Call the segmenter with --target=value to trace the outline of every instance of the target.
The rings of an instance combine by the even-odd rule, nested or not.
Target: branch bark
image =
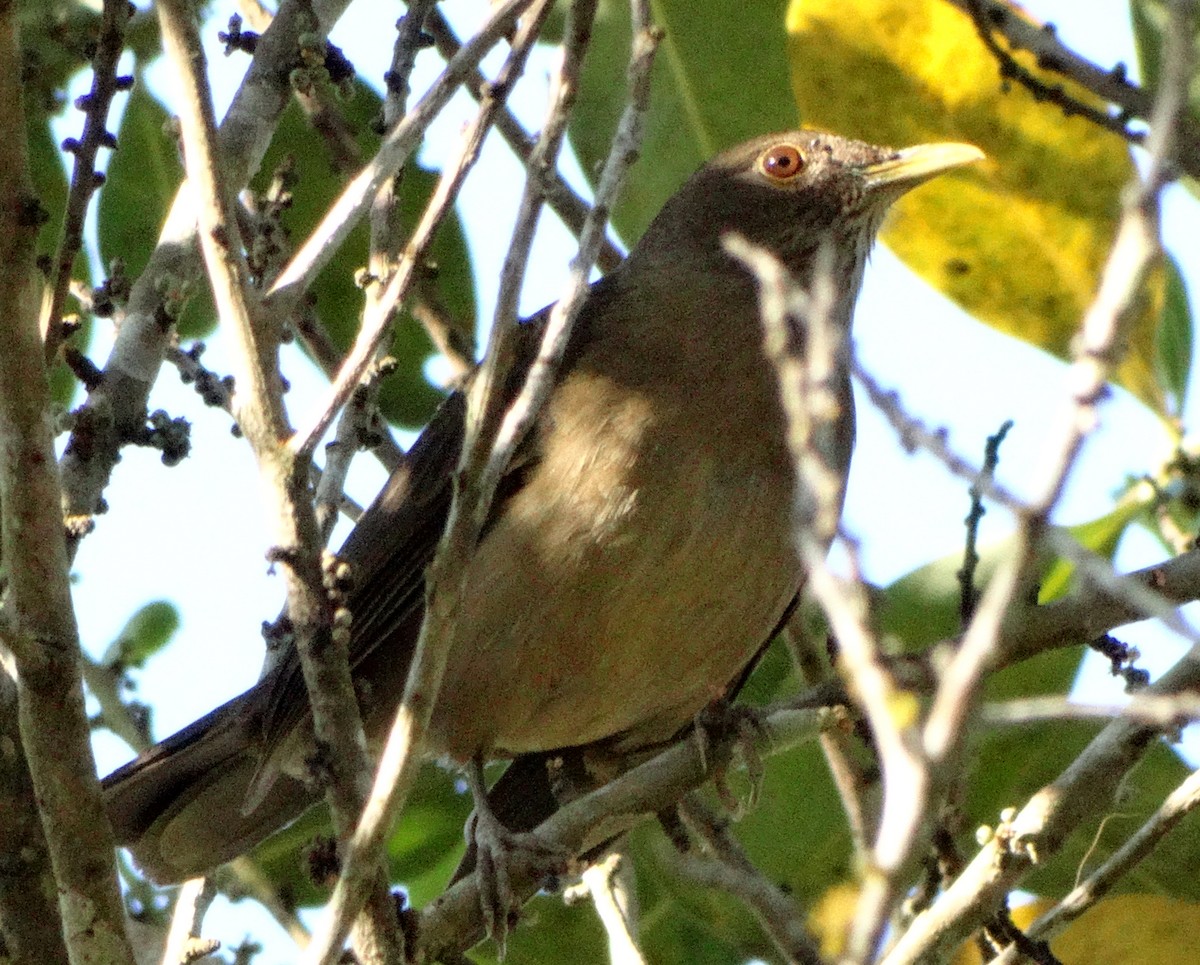
[[[63,946],[48,933],[60,926],[71,961],[133,962],[133,955],[124,932],[123,905],[117,883],[113,837],[102,808],[83,697],[78,629],[72,604],[61,512],[61,487],[55,459],[51,399],[39,328],[42,279],[34,262],[41,209],[30,183],[23,103],[17,4],[0,5],[0,148],[0,305],[5,306],[0,326],[0,544],[7,580],[4,610],[16,669],[21,739],[54,872],[59,908],[44,907],[47,955],[54,956]],[[16,906],[4,907],[6,922]],[[21,949],[26,956],[41,950]],[[7,756],[19,755],[13,746]]]

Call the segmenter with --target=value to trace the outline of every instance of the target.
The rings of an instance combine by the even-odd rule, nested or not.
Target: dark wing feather
[[[375,713],[389,719],[404,685],[424,612],[425,574],[443,532],[452,497],[452,479],[460,457],[465,428],[466,398],[458,391],[444,401],[369,509],[364,513],[337,555],[350,566],[352,587],[345,600],[352,616],[348,659],[356,681],[366,682],[362,707],[369,731]],[[265,681],[262,727],[267,753],[310,713],[298,654],[293,647]],[[544,310],[513,330],[509,345],[514,362],[502,390],[504,409],[515,398],[537,353],[549,310]],[[489,524],[501,510],[507,497],[519,487],[519,480],[537,461],[536,440],[531,438],[521,445],[507,469],[489,511]],[[377,706],[369,699],[370,692],[387,695]]]

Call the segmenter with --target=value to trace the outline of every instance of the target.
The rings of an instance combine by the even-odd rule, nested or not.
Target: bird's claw
[[[704,768],[712,770],[715,789],[724,807],[736,818],[756,806],[760,798],[765,772],[763,761],[758,751],[758,743],[766,732],[761,716],[755,709],[739,705],[733,705],[719,698],[697,714],[694,723],[694,734]],[[740,754],[749,779],[749,791],[743,802],[730,788],[727,780],[730,758],[714,754],[714,750],[721,744],[727,744],[733,752]]]
[[[497,944],[499,958],[504,958],[508,932],[518,921],[521,904],[511,885],[510,868],[520,863],[529,869],[533,877],[539,880],[564,873],[570,857],[560,848],[546,843],[534,833],[510,831],[490,810],[476,809],[468,828],[468,835],[473,838],[477,852],[475,872],[478,884],[481,910],[487,935]]]

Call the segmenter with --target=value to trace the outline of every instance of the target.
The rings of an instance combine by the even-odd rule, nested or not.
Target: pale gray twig
[[[348,187],[273,286],[270,294],[303,291],[302,278],[312,278],[356,221],[367,201],[358,195],[369,186],[374,199],[384,182],[383,170],[391,177],[406,160],[426,127],[461,82],[463,72],[472,68],[502,33],[498,26],[510,22],[500,15],[508,10],[509,18],[531,7],[493,89],[493,96],[483,102],[461,138],[457,156],[443,174],[401,258],[380,293],[367,301],[363,324],[330,389],[328,401],[309,426],[295,433],[289,444],[294,453],[310,453],[361,379],[387,337],[396,310],[408,293],[437,228],[449,214],[462,183],[475,161],[498,107],[520,75],[546,12],[546,0],[508,0],[463,50],[459,61],[450,63],[440,79],[385,140],[374,160]]]
[[[204,940],[200,937],[203,919],[216,894],[211,878],[203,877],[190,880],[184,883],[177,896],[162,960],[162,965],[186,965],[214,952],[221,946],[216,940]]]
[[[486,510],[507,457],[503,427],[494,443],[480,437],[479,413],[483,408],[498,352],[486,355],[481,375],[470,394],[468,425],[458,473],[463,482],[452,503],[443,538],[427,574],[427,607],[406,689],[384,749],[371,798],[345,856],[343,872],[331,898],[327,914],[306,955],[305,962],[332,962],[344,933],[344,919],[360,902],[362,868],[373,865],[385,834],[403,804],[416,771],[425,734],[440,685],[469,560]],[[654,42],[638,33],[631,65],[631,102],[619,130],[598,194],[606,199],[604,207],[598,206],[573,265],[573,295],[562,300],[552,316],[543,345],[560,354],[573,316],[582,302],[587,276],[604,233],[604,218],[634,152],[648,95],[648,77]],[[528,398],[540,387],[543,392],[553,365],[539,355],[522,394],[509,412],[533,413]],[[493,466],[498,451],[503,455],[495,469],[485,468]]]
[[[1061,932],[1108,893],[1117,881],[1151,853],[1178,824],[1200,804],[1200,771],[1194,771],[1169,795],[1157,811],[1099,867],[1057,904],[1034,921],[1026,932],[1033,940],[1046,940]],[[1010,947],[994,960],[994,965],[1009,965],[1016,960],[1015,948]]]
[[[1096,409],[1112,364],[1122,324],[1129,313],[1146,270],[1159,251],[1158,224],[1160,194],[1167,180],[1194,51],[1189,19],[1196,4],[1174,0],[1166,38],[1164,82],[1157,99],[1148,142],[1149,160],[1145,176],[1129,186],[1115,240],[1096,297],[1085,315],[1073,370],[1074,382],[1047,477],[1019,531],[1019,549],[988,588],[978,614],[942,679],[924,732],[925,751],[943,767],[963,745],[966,717],[973,707],[986,669],[998,657],[1001,621],[1087,435],[1096,423]],[[1083,818],[1106,807],[1129,768],[1144,754],[1158,728],[1123,719],[1110,723],[1052,786],[1037,794],[1015,819],[1011,834],[986,846],[943,896],[915,920],[886,958],[888,965],[926,961],[960,941],[990,913],[1033,863],[1055,852]],[[1200,647],[1196,646],[1145,693],[1149,695],[1172,695],[1193,686],[1200,675]]]
[[[506,0],[503,4],[493,10],[486,21],[417,104],[384,138],[375,156],[348,185],[273,284],[268,296],[293,301],[323,267],[364,213],[381,186],[397,172],[415,149],[429,124],[486,54],[511,28],[514,22],[530,4],[532,0]]]
[[[821,965],[822,959],[817,945],[805,925],[803,912],[794,899],[757,869],[728,829],[728,821],[715,815],[695,791],[685,796],[679,804],[679,812],[688,828],[698,837],[706,854],[702,855],[691,853],[679,855],[671,862],[685,876],[706,887],[722,889],[743,902],[756,918],[783,958],[789,964]]]
[[[498,113],[495,126],[508,145],[532,175],[543,180],[542,188],[547,203],[569,229],[578,237],[582,230],[590,205],[575,192],[555,168],[536,170],[530,163],[536,139],[528,133],[510,110],[504,109]],[[430,15],[428,26],[443,57],[449,59],[456,55],[460,47],[459,41],[441,13],[435,9]],[[597,257],[597,265],[605,273],[612,271],[622,262],[624,255],[618,246],[606,238]],[[480,100],[486,92],[486,80],[477,72],[468,77],[466,87],[476,100]]]
[[[916,417],[905,411],[896,393],[886,389],[853,357],[851,363],[853,376],[896,432],[902,446],[910,452],[920,449],[935,457],[953,474],[975,486],[986,496],[1022,518],[1032,512],[1031,505],[949,446],[945,430],[928,428]],[[1158,594],[1144,581],[1130,582],[1114,571],[1110,562],[1082,545],[1067,530],[1050,526],[1041,535],[1046,544],[1064,559],[1075,565],[1079,582],[1094,584],[1097,592],[1123,601],[1131,614],[1127,622],[1144,617],[1159,618],[1170,629],[1192,643],[1200,643],[1200,633],[1179,613],[1173,601]],[[1143,499],[1139,491],[1130,491],[1124,498],[1132,500]]]
[[[637,943],[637,909],[636,892],[633,879],[634,867],[627,857],[617,850],[584,870],[581,877],[608,937],[609,961],[612,965],[645,965],[645,959]]]
[[[1185,694],[1166,696],[1147,695],[1139,692],[1122,704],[1100,704],[1075,702],[1065,697],[1055,696],[1028,697],[982,704],[980,708],[981,724],[999,726],[1019,726],[1040,721],[1055,720],[1077,720],[1125,718],[1164,730],[1174,730],[1200,719],[1200,698]]]
[[[577,94],[579,76],[596,12],[597,0],[573,0],[568,9],[564,45],[550,83],[546,121],[536,142],[525,163],[526,180],[510,243],[502,268],[492,331],[502,337],[506,330],[517,323],[518,303],[538,220],[545,198],[545,172],[554,170]]]
[[[916,697],[899,686],[882,659],[882,652],[870,622],[869,605],[861,579],[841,580],[826,562],[826,546],[837,525],[842,481],[835,477],[817,443],[817,434],[839,413],[833,378],[840,354],[848,351],[846,332],[838,332],[832,318],[835,301],[827,248],[809,291],[802,289],[775,255],[734,235],[725,239],[725,250],[745,264],[758,280],[767,358],[777,370],[797,484],[795,538],[810,592],[823,609],[838,643],[839,662],[847,687],[871,727],[882,772],[883,798],[847,951],[851,959],[865,959],[878,941],[926,812],[930,774],[920,746]],[[804,331],[803,353],[790,332]]]
[[[720,746],[704,749],[689,735],[658,755],[602,787],[567,804],[533,831],[539,841],[576,856],[622,833],[679,801],[685,793],[702,785],[715,768],[728,760],[732,749]],[[468,875],[420,913],[418,953],[431,960],[468,949],[482,937],[484,929],[477,877]],[[756,750],[765,757],[785,751],[832,727],[844,726],[846,718],[843,708],[798,708],[798,701],[785,701],[762,709],[763,728],[755,738]],[[531,855],[517,855],[509,870],[514,894],[525,899],[533,895],[542,881]]]
[[[103,375],[80,408],[61,462],[67,517],[87,521],[96,510],[123,445],[143,428],[149,392],[158,376],[165,351],[175,333],[166,306],[200,276],[200,260],[195,235],[196,217],[190,188],[178,190],[152,256],[132,288],[113,348],[104,366]],[[252,63],[223,121],[219,135],[230,191],[243,187],[260,164],[279,117],[291,96],[288,78],[303,33],[323,35],[339,17],[350,0],[283,0],[268,30],[259,39]],[[72,556],[86,527],[80,525],[69,534],[69,549]]]
[[[272,493],[275,555],[284,566],[290,621],[310,699],[315,740],[326,749],[327,794],[336,832],[343,838],[353,826],[369,786],[370,764],[358,706],[344,651],[327,645],[332,623],[332,604],[324,589],[317,526],[308,488],[308,463],[282,444],[288,429],[278,368],[278,336],[264,324],[259,305],[251,301],[248,268],[237,237],[237,212],[218,155],[215,117],[207,83],[206,64],[191,6],[184,0],[162,0],[156,5],[165,49],[184,90],[180,117],[186,167],[197,205],[200,243],[218,312],[237,345],[234,414],[257,459],[260,475]],[[379,873],[373,877],[372,907],[357,921],[355,947],[364,962],[400,962],[404,944],[384,877]]]

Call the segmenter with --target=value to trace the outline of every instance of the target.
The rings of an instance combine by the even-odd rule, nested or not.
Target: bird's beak
[[[865,166],[862,170],[863,179],[869,189],[883,188],[900,194],[948,170],[981,160],[986,156],[978,147],[963,143],[935,143],[915,146],[898,151],[895,156],[888,160]]]

